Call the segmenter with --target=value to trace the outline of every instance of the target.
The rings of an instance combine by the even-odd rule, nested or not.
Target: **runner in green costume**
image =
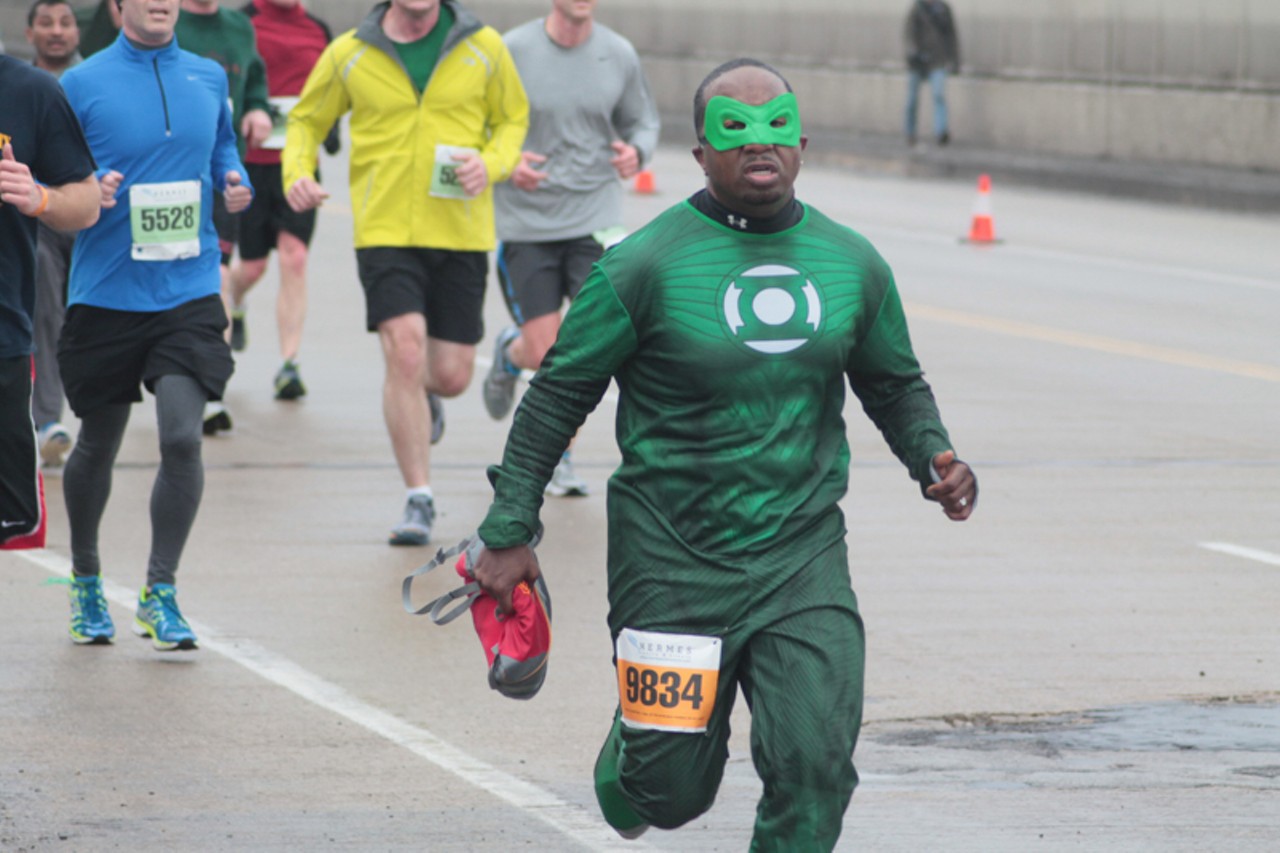
[[[794,199],[793,185],[805,144],[791,87],[776,71],[752,60],[736,60],[713,71],[695,96],[696,158],[708,176],[707,189],[667,211],[604,255],[569,311],[558,340],[517,410],[502,463],[489,470],[496,497],[479,532],[486,545],[475,572],[485,590],[508,603],[513,585],[539,573],[527,543],[537,529],[544,485],[569,440],[615,378],[620,389],[616,430],[623,461],[608,483],[609,616],[619,673],[620,710],[596,768],[597,793],[608,822],[630,838],[652,825],[673,829],[705,812],[713,802],[727,756],[729,716],[739,686],[752,709],[752,757],[764,784],[752,848],[760,851],[834,848],[857,777],[852,761],[862,709],[863,631],[849,577],[843,515],[837,504],[847,489],[849,453],[843,412],[847,383],[923,491],[953,520],[968,519],[977,496],[976,478],[956,457],[910,343],[903,311],[888,265],[864,238]]]

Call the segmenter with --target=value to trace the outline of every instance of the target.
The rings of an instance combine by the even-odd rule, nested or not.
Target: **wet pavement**
[[[846,511],[853,579],[869,634],[866,722],[856,759],[862,779],[846,821],[841,851],[1280,850],[1280,488],[1275,424],[1280,422],[1280,261],[1277,219],[994,185],[997,247],[961,246],[973,202],[973,180],[914,180],[811,165],[801,177],[801,196],[870,237],[894,268],[914,340],[958,449],[982,477],[982,503],[969,524],[950,524],[920,496],[852,400],[846,409],[853,460]],[[0,554],[0,850],[190,850],[746,850],[759,786],[749,759],[749,720],[739,702],[726,778],[713,811],[681,830],[623,843],[598,819],[589,774],[616,700],[604,604],[604,482],[616,463],[610,398],[585,425],[574,462],[594,490],[588,499],[547,501],[541,557],[555,603],[556,632],[547,685],[532,703],[509,702],[486,688],[481,650],[464,620],[439,629],[400,610],[400,580],[430,554],[384,544],[404,498],[380,417],[381,356],[365,332],[340,162],[324,162],[334,196],[320,219],[311,267],[311,303],[301,368],[311,393],[295,405],[272,400],[274,270],[250,299],[250,348],[239,357],[228,398],[236,429],[205,444],[206,494],[179,575],[180,598],[204,645],[193,655],[163,656],[126,634],[148,549],[146,510],[158,455],[151,403],[136,407],[116,470],[100,546],[119,638],[112,647],[79,648],[67,641],[65,589],[46,582],[68,571],[68,537],[58,472],[49,472],[50,550],[40,554]],[[493,335],[507,323],[498,292],[491,290],[475,382],[447,407],[448,429],[432,460],[442,546],[471,533],[489,498],[483,469],[498,457],[506,427],[485,416],[479,388]],[[633,228],[698,185],[702,176],[686,151],[664,148],[654,165],[658,193],[627,200]],[[443,576],[414,587],[424,601],[453,585]]]

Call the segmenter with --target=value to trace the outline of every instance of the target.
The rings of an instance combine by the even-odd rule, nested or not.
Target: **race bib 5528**
[[[140,261],[167,261],[199,256],[201,248],[199,236],[201,208],[201,185],[199,181],[179,181],[173,182],[132,185],[129,190],[132,243],[132,259]]]

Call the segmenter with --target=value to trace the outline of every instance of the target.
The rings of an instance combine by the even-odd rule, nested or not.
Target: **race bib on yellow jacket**
[[[463,162],[455,157],[478,153],[476,148],[437,144],[435,150],[435,158],[429,195],[436,198],[463,199],[467,196],[457,177],[456,170]]]

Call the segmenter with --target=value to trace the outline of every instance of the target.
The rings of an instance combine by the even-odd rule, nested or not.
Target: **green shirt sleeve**
[[[880,273],[887,281],[881,303],[864,337],[849,355],[846,370],[850,385],[866,413],[879,429],[891,449],[923,489],[932,483],[930,467],[933,456],[951,447],[949,436],[943,424],[930,387],[926,381],[912,349],[903,306],[887,266],[882,263]]]
[[[565,448],[608,389],[610,381],[636,347],[637,340],[631,319],[606,275],[598,266],[587,280],[567,314],[557,340],[516,410],[501,464],[489,468],[488,474],[496,495],[478,534],[490,548],[511,547],[531,541],[539,527],[538,514],[543,501],[543,490]]]

